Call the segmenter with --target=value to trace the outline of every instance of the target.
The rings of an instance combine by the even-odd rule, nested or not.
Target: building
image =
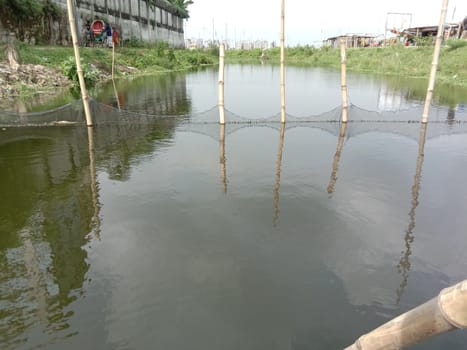
[[[341,39],[342,38],[344,39],[346,48],[354,48],[374,46],[378,46],[377,42],[374,35],[364,34],[346,34],[339,36],[331,37],[323,41],[323,46],[326,46],[334,48],[339,48]]]

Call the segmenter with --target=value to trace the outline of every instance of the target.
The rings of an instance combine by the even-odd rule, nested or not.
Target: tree
[[[189,18],[188,6],[194,3],[193,2],[192,0],[169,0],[170,3],[175,7],[179,14],[182,18]]]

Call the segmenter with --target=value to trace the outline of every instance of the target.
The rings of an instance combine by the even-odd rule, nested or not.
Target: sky
[[[285,0],[285,40],[287,46],[304,45],[313,45],[317,46],[326,38],[346,33],[373,34],[380,34],[384,37],[386,19],[388,19],[388,26],[399,27],[430,25],[438,25],[443,0],[393,0],[389,1],[371,0],[323,0],[319,1],[299,0]],[[190,17],[185,24],[185,39],[197,38],[222,40],[227,39],[232,42],[242,40],[256,40],[260,39],[279,43],[281,0],[193,0],[194,4],[189,6]],[[467,0],[450,0],[446,20],[450,23],[460,22],[467,14]],[[398,13],[412,13],[412,18],[411,24],[409,16],[388,15],[389,12]]]

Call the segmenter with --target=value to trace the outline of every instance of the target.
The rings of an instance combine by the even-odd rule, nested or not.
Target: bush
[[[70,80],[76,83],[79,83],[78,73],[77,70],[75,58],[71,56],[62,63],[61,67],[64,74]],[[84,80],[86,87],[93,87],[98,79],[98,71],[92,66],[83,62],[81,58],[81,66],[83,73]]]
[[[448,49],[449,51],[453,51],[460,48],[465,47],[467,47],[467,42],[466,40],[458,39],[449,39],[447,42]]]

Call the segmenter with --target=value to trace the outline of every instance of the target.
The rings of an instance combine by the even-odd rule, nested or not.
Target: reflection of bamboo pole
[[[439,58],[444,31],[444,26],[448,5],[449,0],[443,0],[437,35],[436,40],[434,51],[429,83],[427,90],[427,92],[422,120],[423,123],[427,123],[428,119],[428,115],[433,94],[434,89]]]
[[[48,296],[47,289],[43,280],[43,274],[39,268],[40,264],[38,253],[33,244],[31,233],[29,228],[26,228],[21,231],[20,236],[24,242],[23,247],[23,253],[24,251],[23,259],[26,270],[26,274],[30,287],[28,291],[31,296],[31,300],[34,300],[37,304],[37,315],[40,320],[45,323],[48,322],[48,304],[47,300]]]
[[[274,207],[273,226],[276,226],[279,216],[279,191],[280,187],[281,167],[282,157],[284,140],[285,130],[285,125],[286,124],[282,123],[280,133],[280,140],[278,150],[276,166],[276,173],[274,189],[274,200],[273,205]]]
[[[224,193],[227,193],[227,182],[226,167],[225,146],[225,125],[221,123],[220,128],[219,144],[220,146],[220,160],[221,180],[222,184]]]
[[[115,97],[117,102],[117,106],[119,110],[121,109],[120,100],[119,102],[118,90],[117,92],[115,81],[112,79],[113,86],[114,92]]]
[[[334,158],[330,180],[327,190],[328,194],[332,194],[334,191],[334,187],[337,180],[337,174],[339,163],[345,138],[345,134],[347,125],[347,123],[342,123],[341,125],[338,143],[336,151]]]
[[[401,315],[360,338],[345,350],[367,350],[400,349],[405,348],[418,343],[430,337],[460,328],[467,328],[467,280],[441,291],[438,296],[419,306]]]
[[[408,215],[409,217],[409,223],[404,238],[405,246],[405,250],[397,266],[398,272],[402,274],[402,281],[397,291],[397,303],[399,303],[408,282],[409,273],[411,265],[410,262],[410,256],[412,252],[412,244],[414,240],[414,236],[413,232],[415,227],[415,211],[419,203],[419,200],[418,202],[422,167],[424,158],[424,148],[426,137],[427,124],[422,122],[419,139],[419,145],[416,169],[413,186],[411,191],[412,193],[411,208]]]
[[[93,128],[88,127],[88,129],[89,158],[91,187],[91,196],[93,209],[94,211],[91,222],[92,228],[95,229],[96,238],[100,239],[100,219],[99,217],[100,207],[98,195],[98,185],[95,164],[95,154],[94,139]]]
[[[218,92],[218,96],[219,118],[219,123],[221,124],[225,124],[225,120],[224,99],[224,79],[225,61],[224,56],[225,58],[225,48],[224,44],[220,44],[219,49],[219,73]]]
[[[343,123],[347,123],[348,105],[347,86],[346,63],[346,45],[344,41],[344,37],[340,38],[341,60],[341,83],[342,105],[342,115],[341,120]]]
[[[281,123],[285,123],[286,119],[286,111],[285,88],[285,0],[281,0],[281,21],[280,44],[280,82],[281,104]]]
[[[76,26],[73,14],[73,6],[71,0],[67,0],[67,6],[70,29],[72,37],[77,71],[81,92],[83,103],[87,126],[92,126],[93,124],[89,104],[89,98],[87,94],[83,73],[82,67],[81,66],[79,49],[77,32],[76,31]]]

